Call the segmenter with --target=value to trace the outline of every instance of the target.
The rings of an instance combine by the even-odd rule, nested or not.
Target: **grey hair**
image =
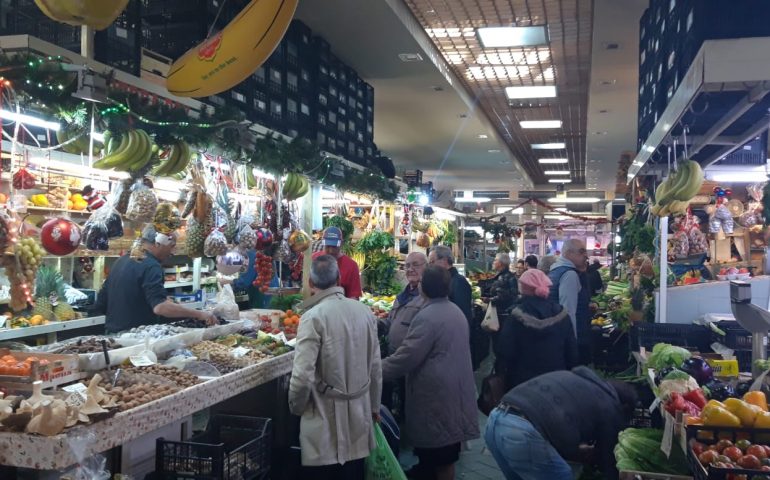
[[[502,253],[497,253],[495,259],[501,263],[505,266],[510,266],[511,261],[508,253],[506,253],[500,252]]]
[[[310,276],[313,283],[314,287],[323,290],[336,286],[339,279],[339,269],[337,261],[332,255],[322,255],[313,260],[311,267]]]
[[[570,252],[578,252],[581,248],[585,248],[583,241],[579,239],[572,238],[565,241],[563,245],[563,253]]]
[[[537,268],[547,274],[549,273],[551,266],[556,262],[556,257],[552,255],[548,255],[541,258],[538,263]]]
[[[448,265],[452,266],[454,261],[452,251],[449,247],[442,245],[434,247],[433,252],[435,252],[435,256],[436,260],[445,259],[447,260]]]

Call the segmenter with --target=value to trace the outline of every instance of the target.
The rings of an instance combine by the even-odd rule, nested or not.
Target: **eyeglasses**
[[[423,262],[421,263],[405,263],[404,266],[406,270],[412,269],[413,268],[417,268],[425,265],[427,263]]]

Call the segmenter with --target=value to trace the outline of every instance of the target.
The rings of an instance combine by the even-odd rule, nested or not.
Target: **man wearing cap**
[[[108,333],[115,333],[143,325],[161,323],[163,318],[193,318],[205,321],[210,325],[216,324],[217,320],[211,312],[192,309],[175,303],[168,299],[164,284],[164,276],[161,264],[171,256],[176,245],[176,237],[174,233],[164,234],[157,231],[154,226],[148,225],[142,233],[139,246],[130,253],[123,256],[114,264],[98,295],[97,305],[106,315],[105,328]]]
[[[328,227],[323,234],[322,242],[324,249],[322,252],[315,252],[312,257],[314,260],[322,255],[330,255],[336,259],[339,269],[340,279],[339,286],[344,288],[346,298],[358,299],[362,294],[360,275],[358,265],[349,257],[341,253],[341,249],[343,241],[343,235],[341,230],[337,227]]]

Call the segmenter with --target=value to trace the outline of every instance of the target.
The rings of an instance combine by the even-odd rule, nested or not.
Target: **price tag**
[[[131,364],[137,367],[150,366],[156,364],[152,360],[145,355],[139,355],[137,356],[129,356],[129,360]]]
[[[650,406],[648,410],[649,410],[650,413],[653,413],[658,407],[661,402],[661,400],[660,398],[656,398]]]
[[[87,386],[83,384],[78,382],[73,384],[62,387],[61,389],[69,393],[76,393],[80,394],[84,397],[87,390]]]
[[[672,446],[673,440],[673,436],[675,420],[671,415],[666,413],[665,418],[665,423],[661,445],[661,451],[665,454],[667,458],[670,457]]]
[[[240,358],[242,357],[251,351],[251,349],[243,347],[238,347],[234,349],[233,348],[232,355],[234,358]]]
[[[80,407],[84,405],[86,400],[84,396],[79,393],[72,393],[67,396],[64,400],[67,406]]]

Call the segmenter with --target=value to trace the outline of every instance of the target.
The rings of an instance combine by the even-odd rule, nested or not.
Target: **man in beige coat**
[[[292,413],[300,416],[300,440],[302,464],[307,470],[305,478],[343,480],[364,479],[364,461],[374,447],[373,422],[378,416],[382,382],[380,356],[376,319],[368,307],[358,301],[346,298],[343,289],[339,287],[339,271],[335,257],[324,255],[313,260],[310,277],[310,286],[314,293],[302,307],[304,311],[299,326],[289,393],[289,406]]]

